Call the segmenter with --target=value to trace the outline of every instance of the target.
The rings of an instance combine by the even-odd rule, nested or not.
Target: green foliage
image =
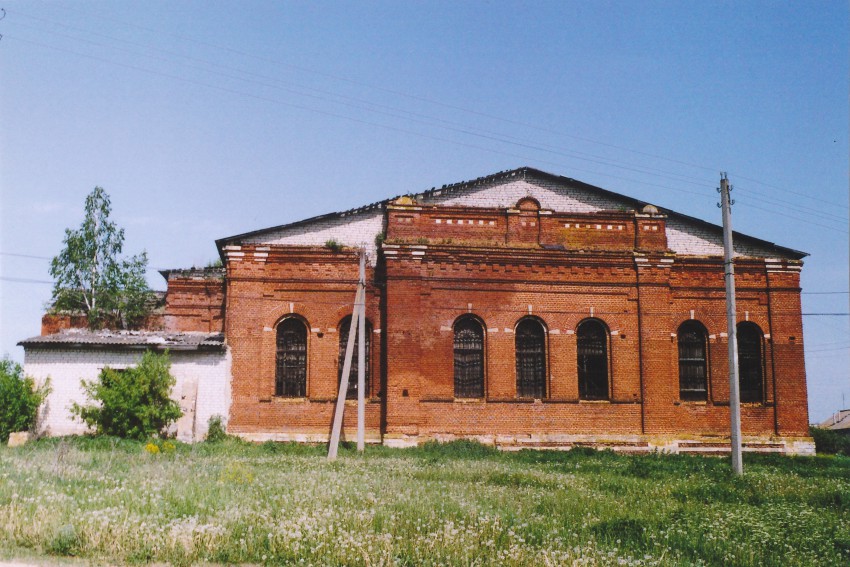
[[[79,536],[76,531],[75,527],[71,524],[65,524],[58,528],[53,538],[48,542],[46,550],[52,555],[65,556],[72,556],[76,555],[76,549],[79,544]]]
[[[54,280],[52,299],[54,312],[65,311],[86,313],[91,328],[113,327],[138,328],[155,305],[155,296],[148,286],[145,277],[147,266],[146,252],[127,258],[121,258],[125,231],[109,220],[111,205],[109,195],[100,187],[95,187],[85,200],[85,219],[78,230],[66,229],[62,251],[51,260],[50,273]]]
[[[329,249],[333,252],[339,252],[343,249],[343,245],[334,239],[330,239],[325,242],[325,247]]]
[[[810,434],[814,439],[817,453],[840,455],[850,456],[850,434],[840,433],[833,430],[816,427],[810,427]]]
[[[689,455],[652,454],[633,456],[594,450],[500,452],[492,447],[464,441],[401,450],[369,445],[364,454],[345,449],[334,464],[327,461],[325,444],[250,443],[231,437],[222,442],[187,445],[160,440],[133,441],[102,437],[71,437],[63,439],[42,439],[23,450],[0,450],[0,557],[33,556],[35,563],[52,563],[50,555],[73,556],[85,564],[147,564],[364,565],[370,562],[405,565],[616,565],[675,567],[690,565],[780,566],[847,565],[850,560],[850,458],[841,456],[793,457],[745,454],[745,476],[731,475],[729,460]]]
[[[170,360],[167,352],[161,355],[148,351],[144,354],[138,367],[119,370],[105,367],[95,381],[82,380],[82,386],[88,398],[94,403],[84,406],[72,403],[71,411],[99,434],[142,440],[157,434],[163,434],[165,429],[183,414],[178,405],[168,396],[176,380],[170,373]]]
[[[486,445],[473,440],[466,440],[465,439],[444,443],[434,441],[428,442],[410,451],[424,455],[431,459],[435,458],[454,459],[483,459],[496,457],[501,454],[495,447]]]
[[[380,249],[386,238],[386,234],[383,232],[376,234],[374,241],[375,245],[377,249]]]
[[[205,441],[209,443],[216,443],[224,441],[228,438],[223,421],[222,415],[212,415],[208,422],[208,432]]]
[[[36,423],[37,411],[49,392],[49,386],[46,384],[40,388],[36,388],[32,378],[24,376],[21,366],[7,358],[3,358],[0,362],[0,443],[5,444],[8,440],[10,433],[32,429]]]

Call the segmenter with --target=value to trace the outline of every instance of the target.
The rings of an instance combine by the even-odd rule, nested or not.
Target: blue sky
[[[39,333],[41,312],[50,295],[48,259],[60,250],[64,228],[80,225],[84,196],[99,184],[112,196],[114,220],[126,229],[125,253],[149,252],[151,285],[161,290],[164,283],[154,269],[202,265],[216,257],[215,239],[526,165],[591,183],[719,224],[716,191],[720,171],[727,171],[734,186],[734,229],[808,253],[803,273],[804,313],[848,313],[848,59],[850,43],[847,2],[359,2],[11,2],[5,3],[0,35],[0,351],[22,361],[17,341]],[[810,315],[804,318],[811,421],[820,420],[850,401],[850,333],[847,316]]]

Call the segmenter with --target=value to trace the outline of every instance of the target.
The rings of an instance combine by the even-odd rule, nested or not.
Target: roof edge
[[[453,192],[480,185],[516,177],[523,178],[532,178],[572,185],[614,199],[633,204],[637,210],[648,204],[653,204],[664,214],[671,218],[676,218],[722,233],[721,226],[702,219],[681,213],[644,201],[599,187],[576,179],[547,172],[527,166],[499,172],[467,181],[463,181],[432,188],[428,190],[409,194],[421,199],[431,197],[437,193],[441,195],[448,191]],[[229,242],[269,232],[306,225],[318,221],[341,218],[350,215],[385,209],[388,204],[402,195],[400,195],[344,211],[328,213],[293,222],[221,238],[215,241],[220,257],[224,260],[223,247]],[[773,250],[797,260],[807,257],[808,253],[779,245],[775,243],[742,233],[733,230],[733,236],[757,246]]]

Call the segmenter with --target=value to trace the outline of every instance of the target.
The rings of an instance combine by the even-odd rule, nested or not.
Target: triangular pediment
[[[522,199],[531,198],[537,201],[542,209],[565,213],[593,213],[601,211],[628,210],[641,211],[648,203],[573,179],[551,174],[531,168],[520,168],[417,193],[407,193],[406,197],[424,205],[482,208],[512,208]],[[331,240],[346,246],[365,246],[374,250],[376,236],[383,233],[385,228],[385,209],[396,197],[360,208],[313,218],[217,240],[220,249],[225,245],[237,243],[271,245],[322,245]],[[723,254],[722,231],[720,226],[692,217],[658,207],[660,213],[666,215],[667,240],[669,248],[677,254],[701,256],[719,256]],[[801,259],[807,254],[736,232],[735,237],[735,252],[737,256]]]

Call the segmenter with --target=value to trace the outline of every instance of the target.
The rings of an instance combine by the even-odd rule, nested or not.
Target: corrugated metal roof
[[[67,329],[54,334],[34,337],[21,341],[17,344],[26,348],[49,348],[134,349],[173,350],[223,350],[225,346],[223,333],[181,332],[147,331],[116,331],[108,330],[92,331],[84,329]]]
[[[819,427],[827,429],[838,430],[850,429],[850,410],[841,410],[836,412],[827,419],[816,425]]]

